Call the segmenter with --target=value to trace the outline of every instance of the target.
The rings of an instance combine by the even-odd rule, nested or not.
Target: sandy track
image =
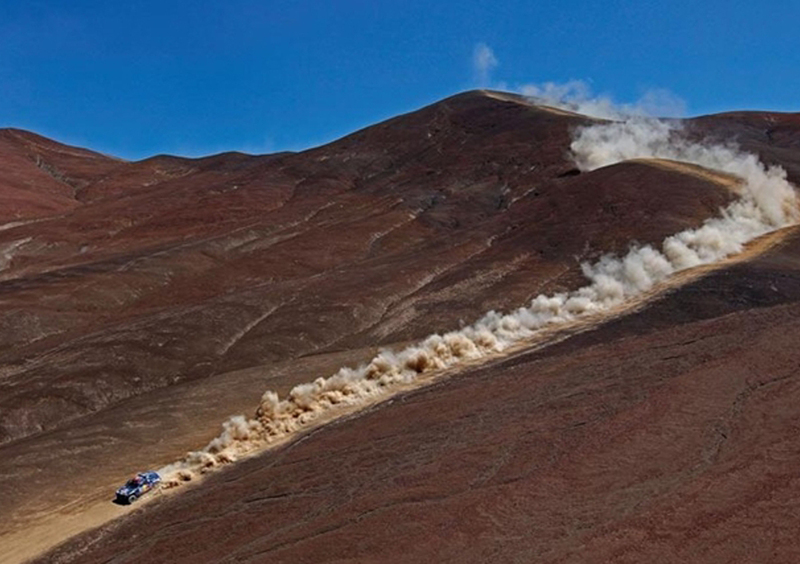
[[[76,443],[87,453],[74,451],[64,458],[81,459],[97,462],[86,474],[76,473],[73,466],[73,479],[53,478],[61,463],[57,456],[43,454],[39,459],[34,449],[29,450],[25,465],[12,463],[0,468],[0,485],[7,477],[2,473],[11,472],[8,483],[23,484],[18,474],[31,469],[27,491],[34,492],[12,519],[0,523],[0,562],[16,562],[39,554],[69,537],[140,510],[147,510],[148,505],[140,503],[132,508],[115,507],[107,501],[121,477],[133,468],[155,467],[174,460],[177,454],[206,443],[215,433],[208,429],[209,421],[219,421],[236,411],[250,412],[254,408],[253,401],[271,382],[259,375],[232,377],[227,373],[200,387],[200,391],[191,386],[182,389],[163,392],[167,398],[158,397],[160,393],[137,399],[140,407],[132,411],[114,411],[96,416],[100,422],[95,431],[87,430],[85,420],[74,425],[83,442]],[[451,369],[427,374],[409,385],[393,387],[391,393],[377,396],[370,401],[331,411],[296,433],[274,442],[250,456],[296,441],[333,420],[357,416],[366,410],[375,409],[395,396],[444,379],[473,368],[543,347],[637,310],[668,292],[706,274],[758,254],[780,241],[780,234],[773,234],[757,240],[741,255],[713,265],[679,273],[647,294],[595,317],[586,317],[577,322],[537,333],[533,339],[518,343],[502,353],[459,365]],[[177,403],[189,397],[201,408],[188,421],[175,418],[168,422],[176,427],[169,437],[148,435],[142,428],[167,413],[170,402]],[[344,354],[335,363],[331,355],[310,370],[295,370],[304,382],[317,376],[326,376],[340,366],[362,361],[355,352],[351,358]],[[45,503],[45,496],[53,491],[37,492],[38,484],[48,484],[52,488],[63,488],[66,482],[71,490],[54,492],[62,496],[57,503]],[[211,391],[215,385],[227,394],[224,402],[214,402],[202,397],[204,389]],[[57,446],[59,437],[69,437],[69,429],[35,439]],[[149,497],[148,504],[156,505],[171,493]],[[619,234],[623,244],[629,240],[630,233],[624,231]],[[0,490],[0,507],[9,492]],[[724,178],[699,177],[724,184]],[[676,165],[665,161],[661,168],[674,169]],[[589,206],[589,217],[594,216],[596,206]],[[125,442],[133,436],[138,444],[129,445]],[[153,429],[165,429],[163,420]],[[697,194],[692,193],[686,197],[693,202]],[[648,222],[661,224],[648,215]],[[680,172],[693,174],[681,166]],[[224,414],[217,406],[224,403]],[[558,256],[566,256],[563,248]]]
[[[152,392],[116,407],[73,422],[62,429],[37,436],[3,448],[4,463],[0,469],[0,563],[21,562],[36,556],[70,537],[137,510],[160,496],[148,495],[129,508],[111,503],[114,490],[135,469],[158,467],[175,459],[177,455],[209,440],[218,432],[216,424],[235,411],[248,412],[253,409],[254,397],[275,378],[290,386],[303,380],[310,374],[326,374],[344,364],[360,362],[374,354],[374,348],[313,356],[268,367],[259,367],[219,375],[204,381]],[[167,428],[174,432],[164,434],[158,430]]]
[[[332,421],[339,421],[376,408],[402,394],[455,376],[460,373],[549,346],[579,333],[587,331],[609,321],[639,310],[665,294],[711,273],[754,258],[780,244],[795,228],[786,228],[765,235],[750,243],[743,253],[715,264],[690,269],[678,273],[649,292],[618,307],[601,314],[541,331],[534,338],[519,343],[500,353],[460,364],[449,369],[424,374],[414,382],[393,388],[391,392],[357,405],[344,405],[323,415],[298,432],[279,439],[249,454],[248,458],[261,455],[269,451],[278,449],[305,436]],[[0,536],[0,563],[7,564],[22,562],[37,557],[70,538],[136,512],[146,510],[147,505],[178,493],[187,487],[197,487],[202,478],[180,488],[161,490],[129,507],[118,506],[110,502],[109,481],[115,476],[106,476],[102,479],[78,486],[75,492],[77,499],[55,512],[51,510],[27,515]],[[325,363],[324,369],[343,360],[337,358]]]

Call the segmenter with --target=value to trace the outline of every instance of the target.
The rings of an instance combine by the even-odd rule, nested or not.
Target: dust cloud
[[[313,422],[334,417],[385,398],[422,380],[421,376],[501,353],[513,345],[532,338],[543,329],[604,313],[649,290],[682,269],[715,262],[742,251],[745,244],[756,237],[798,221],[797,197],[782,168],[765,166],[755,155],[745,153],[733,146],[695,142],[688,138],[678,122],[635,117],[621,121],[600,123],[577,130],[571,148],[575,162],[584,171],[635,158],[657,158],[689,163],[735,175],[741,179],[738,198],[698,228],[686,230],[666,238],[659,248],[649,245],[632,247],[624,256],[606,255],[596,262],[581,265],[588,283],[575,291],[536,296],[528,305],[506,314],[490,311],[471,325],[445,334],[435,334],[400,351],[383,350],[369,362],[357,367],[344,367],[331,376],[298,385],[283,398],[273,391],[264,392],[254,417],[235,416],[224,422],[221,434],[201,450],[189,453],[181,460],[160,470],[167,484],[176,485],[195,476],[258,451],[309,426]]]

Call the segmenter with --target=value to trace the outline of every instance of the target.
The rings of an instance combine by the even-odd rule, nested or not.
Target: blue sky
[[[604,1],[383,1],[231,0],[223,1],[3,0],[0,4],[0,126],[24,127],[54,138],[131,159],[163,153],[197,156],[227,150],[254,152],[296,150],[323,143],[380,120],[427,104],[454,93],[483,85],[517,88],[527,84],[583,80],[598,94],[610,95],[618,102],[633,102],[652,89],[665,89],[684,100],[689,115],[736,109],[800,110],[800,1]],[[476,67],[476,48],[482,49],[483,72]]]

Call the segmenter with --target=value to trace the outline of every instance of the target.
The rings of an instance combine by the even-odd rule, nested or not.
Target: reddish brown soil
[[[763,162],[781,165],[788,172],[789,178],[795,185],[800,185],[800,113],[748,112],[731,112],[701,117],[690,121],[688,129],[700,137],[713,139],[720,142],[737,145],[746,151],[759,154]]]
[[[291,446],[236,465],[175,498],[159,500],[141,514],[74,541],[50,557],[55,561],[72,561],[71,554],[89,545],[79,562],[234,562],[797,562],[800,556],[796,533],[800,523],[800,482],[798,478],[800,357],[795,343],[800,326],[800,231],[794,229],[788,242],[762,258],[718,272],[675,292],[641,312],[542,351],[521,355],[409,394],[358,417],[325,427]]]
[[[581,285],[579,261],[626,250],[631,242],[655,243],[714,214],[732,197],[726,187],[686,172],[634,161],[579,175],[567,157],[571,131],[588,120],[544,111],[513,97],[499,99],[472,91],[303,153],[254,156],[231,153],[196,160],[162,156],[131,164],[14,130],[0,131],[0,197],[13,203],[0,236],[0,545],[13,534],[18,541],[46,519],[57,533],[58,516],[78,515],[134,470],[166,464],[212,437],[227,414],[252,411],[265,388],[283,390],[369,357],[377,346],[403,342],[474,320],[486,311],[520,306],[537,294]],[[291,561],[517,561],[685,559],[716,561],[768,546],[783,556],[781,500],[744,519],[729,505],[739,499],[764,500],[771,487],[748,474],[724,479],[729,468],[747,467],[795,423],[770,390],[792,397],[791,378],[757,386],[786,374],[791,361],[798,243],[793,242],[756,262],[723,271],[671,295],[646,310],[554,347],[470,372],[314,433],[296,445],[259,457],[93,535],[79,538],[58,553],[62,559],[160,561],[237,559]],[[693,134],[736,140],[800,179],[800,129],[795,115],[746,113],[701,118],[689,124]],[[757,543],[720,541],[741,531],[749,518],[774,531]],[[778,420],[733,434],[734,426],[771,408]],[[726,416],[742,386],[755,386],[737,412]],[[731,452],[714,450],[718,419]],[[734,524],[730,532],[706,514],[718,509]],[[694,518],[703,534],[675,532]],[[733,480],[708,499],[702,496],[722,479]],[[44,549],[63,537],[29,540]]]
[[[0,249],[6,244],[10,258],[0,274],[0,443],[58,427],[65,420],[91,413],[147,391],[233,370],[314,354],[409,340],[470,322],[487,310],[515,308],[539,293],[580,284],[578,262],[611,251],[624,251],[632,240],[656,242],[713,214],[731,197],[725,188],[690,176],[633,162],[578,176],[559,177],[572,167],[567,158],[570,130],[582,121],[472,92],[359,132],[331,145],[300,154],[258,157],[230,154],[192,161],[161,157],[137,163],[115,163],[112,170],[86,164],[82,169],[55,152],[50,167],[80,179],[83,204],[66,214],[0,232]]]
[[[118,167],[123,162],[90,151],[66,146],[28,132],[14,129],[2,129],[0,134],[0,190],[3,205],[0,209],[0,227],[16,221],[21,222],[68,212],[79,206],[79,191],[87,183],[86,176],[95,177],[105,175]]]

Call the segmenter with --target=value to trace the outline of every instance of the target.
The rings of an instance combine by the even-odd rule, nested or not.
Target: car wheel
[[[138,497],[134,494],[135,495],[130,495],[128,498],[128,503],[131,504],[135,502],[137,498]]]

